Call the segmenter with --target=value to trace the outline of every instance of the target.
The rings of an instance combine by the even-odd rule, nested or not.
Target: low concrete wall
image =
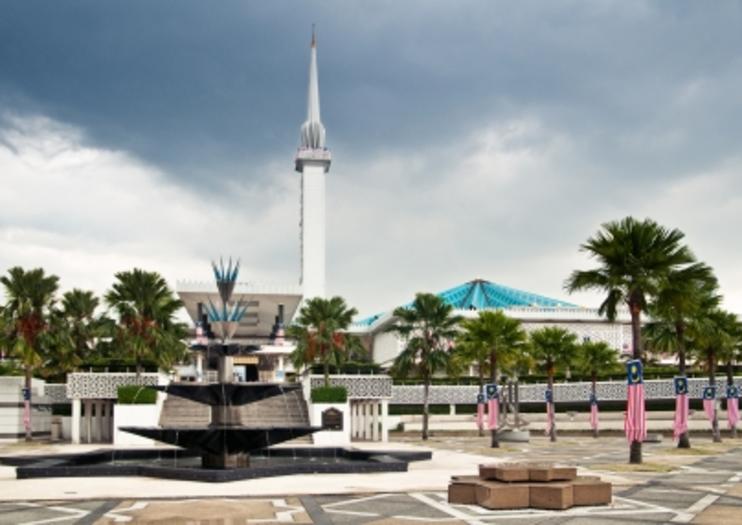
[[[24,439],[25,431],[23,419],[24,413],[24,403],[22,389],[25,383],[25,378],[18,376],[5,376],[0,378],[0,441],[18,441]],[[44,394],[44,381],[39,379],[32,379],[31,413],[32,431],[35,438],[46,439],[50,437],[51,427],[51,405],[49,399]]]
[[[313,403],[309,402],[310,425],[315,426],[322,426],[322,413],[326,410],[333,408],[342,412],[343,416],[343,426],[342,430],[334,431],[326,430],[312,434],[312,439],[314,444],[324,446],[346,446],[350,445],[351,439],[351,430],[350,407],[349,402],[343,403]]]
[[[158,426],[165,395],[158,395],[157,403],[153,404],[139,405],[114,404],[114,435],[113,442],[115,445],[132,446],[153,446],[161,443],[156,441],[138,436],[127,432],[121,431],[119,427],[128,426],[136,426],[149,427]]]

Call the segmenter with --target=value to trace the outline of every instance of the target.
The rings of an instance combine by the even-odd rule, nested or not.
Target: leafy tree
[[[606,315],[609,320],[614,320],[620,305],[624,304],[628,307],[631,318],[633,355],[635,359],[642,359],[641,334],[641,314],[646,310],[649,299],[656,297],[669,274],[695,262],[692,252],[681,242],[685,235],[678,229],[669,230],[650,219],[638,220],[632,217],[627,217],[621,220],[605,223],[599,231],[581,246],[581,250],[587,252],[598,261],[599,266],[593,270],[574,271],[564,285],[571,292],[593,289],[605,291],[606,296],[600,307],[600,313]],[[634,440],[630,446],[630,463],[642,463],[642,443]]]
[[[137,376],[141,374],[143,360],[151,360],[161,368],[168,369],[186,355],[186,346],[183,340],[187,335],[187,327],[176,319],[176,313],[184,304],[176,298],[163,277],[155,272],[149,272],[139,269],[115,273],[115,282],[105,296],[105,301],[116,313],[117,323],[114,333],[117,347],[121,348],[135,361]]]
[[[599,372],[605,372],[619,367],[618,352],[603,341],[585,341],[577,346],[576,359],[576,367],[580,372],[591,375],[591,393],[597,398],[596,389],[597,376]],[[598,430],[594,428],[593,433],[594,437],[598,438]]]
[[[720,299],[716,293],[717,282],[710,267],[702,263],[696,263],[671,271],[661,282],[658,292],[648,308],[653,320],[645,326],[645,340],[651,351],[676,354],[678,359],[678,370],[680,375],[686,375],[686,357],[687,337],[686,332],[689,324],[705,310],[718,305]],[[685,432],[678,437],[678,448],[690,448],[689,433]]]
[[[358,354],[361,346],[358,338],[346,332],[357,312],[355,308],[349,308],[344,299],[338,296],[327,299],[318,297],[309,299],[300,310],[298,318],[288,329],[288,335],[296,341],[296,348],[291,356],[294,366],[298,369],[306,365],[318,362],[324,367],[324,386],[329,387],[329,370],[331,365],[338,367],[344,363],[349,354]]]
[[[554,376],[558,368],[565,369],[569,368],[576,356],[577,348],[577,336],[565,329],[551,326],[538,329],[530,334],[530,345],[529,350],[534,361],[545,370],[549,389],[553,392]],[[556,423],[551,427],[550,438],[551,442],[556,441]],[[554,401],[552,398],[552,406]]]
[[[524,348],[527,340],[527,336],[519,320],[507,317],[502,311],[485,310],[480,312],[477,318],[466,319],[461,322],[463,332],[459,335],[459,339],[463,344],[465,349],[470,348],[472,360],[477,362],[479,369],[479,379],[480,393],[483,393],[483,372],[488,369],[491,383],[497,383],[498,367],[511,364],[515,359],[516,353]],[[492,429],[491,436],[491,445],[498,448],[497,429]]]
[[[11,350],[12,355],[20,361],[24,369],[25,387],[30,393],[34,370],[44,364],[47,348],[49,329],[49,320],[58,287],[58,276],[46,275],[43,269],[38,268],[27,271],[20,267],[12,267],[0,280],[5,289],[7,301],[3,311],[6,344]],[[32,441],[32,426],[30,420],[30,406],[29,409],[29,421],[25,429],[25,441]]]
[[[398,333],[405,342],[405,348],[395,359],[393,369],[397,375],[404,377],[414,371],[423,381],[423,418],[422,439],[427,441],[429,433],[429,393],[432,376],[435,372],[446,368],[450,360],[450,346],[457,334],[457,326],[461,318],[452,314],[453,307],[434,294],[418,293],[410,307],[398,307],[392,312],[397,321],[388,330]]]

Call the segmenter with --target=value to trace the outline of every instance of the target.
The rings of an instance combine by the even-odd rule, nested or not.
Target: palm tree
[[[557,368],[567,369],[575,359],[577,348],[577,336],[565,329],[558,327],[545,327],[530,333],[530,346],[529,350],[535,362],[544,369],[547,375],[548,388],[553,393],[554,376]],[[552,442],[556,441],[556,425],[552,424],[549,438]],[[554,411],[554,398],[550,402]]]
[[[24,368],[25,383],[24,384],[28,397],[25,401],[28,418],[25,425],[25,441],[32,441],[31,406],[30,396],[34,369],[40,367],[45,359],[46,341],[44,340],[49,330],[49,319],[58,286],[58,276],[46,275],[43,269],[39,268],[26,271],[20,267],[14,267],[8,270],[8,274],[0,277],[0,282],[5,288],[7,301],[3,311],[4,323],[6,327],[7,340],[14,356],[20,360]]]
[[[577,347],[576,363],[578,370],[591,376],[591,393],[597,399],[596,389],[597,377],[599,371],[609,371],[617,368],[619,365],[618,355],[616,350],[612,348],[604,341],[591,341],[587,340]],[[593,431],[593,437],[598,438],[598,430],[596,427]]]
[[[487,362],[491,383],[497,383],[498,367],[502,364],[509,364],[514,358],[517,351],[525,347],[527,337],[519,320],[507,317],[502,311],[489,311],[480,311],[478,317],[462,321],[461,325],[464,330],[461,337],[475,346],[478,350],[476,357],[480,359],[479,366],[480,393],[483,393],[483,364]],[[491,447],[498,447],[497,429],[491,429]]]
[[[670,271],[662,281],[659,290],[649,307],[652,321],[645,326],[645,340],[650,349],[656,352],[675,353],[678,358],[678,371],[681,376],[686,376],[687,327],[702,311],[718,305],[720,298],[716,293],[717,281],[710,267],[702,263],[695,263],[688,266]],[[678,437],[678,448],[690,448],[689,433],[685,432]]]
[[[358,338],[346,332],[357,312],[355,308],[349,308],[344,299],[338,296],[327,299],[318,297],[309,299],[301,309],[296,320],[288,329],[288,335],[296,341],[296,348],[291,356],[294,366],[298,369],[306,365],[317,362],[323,366],[324,380],[324,386],[329,387],[329,371],[331,365],[338,366],[342,365],[349,353],[357,350],[360,345]]]
[[[681,244],[685,234],[676,229],[668,230],[651,219],[637,220],[631,217],[603,224],[602,229],[580,247],[598,260],[599,266],[593,270],[574,271],[564,285],[570,293],[590,289],[596,289],[606,292],[606,297],[599,309],[601,315],[606,315],[610,321],[615,320],[618,308],[622,303],[627,305],[631,316],[633,356],[636,360],[642,358],[641,335],[641,313],[647,309],[648,300],[657,296],[663,282],[672,271],[678,270],[695,262],[693,255],[687,246]],[[629,462],[642,463],[642,445],[640,441],[631,441]]]
[[[89,359],[98,339],[104,335],[104,320],[94,313],[99,304],[99,300],[93,292],[74,289],[63,294],[61,305],[61,310],[55,310],[52,322],[54,326],[55,340],[54,350],[48,367],[52,373],[67,372],[78,369],[82,363]]]
[[[183,340],[187,334],[186,324],[176,321],[176,312],[183,307],[183,303],[175,297],[164,278],[155,272],[149,272],[139,269],[115,273],[115,282],[105,296],[105,301],[116,313],[118,320],[114,336],[117,343],[135,361],[137,377],[141,374],[143,361],[149,360],[166,369],[185,356],[186,346]]]
[[[727,387],[734,385],[734,364],[738,362],[742,359],[742,321],[735,316],[731,316],[728,320],[728,325],[727,330],[730,338],[729,343],[721,352],[721,357],[725,363],[727,382]],[[737,438],[737,428],[736,425],[731,429],[733,438]],[[727,397],[727,406],[730,400]]]
[[[475,363],[477,370],[478,390],[480,394],[484,395],[484,378],[488,371],[489,351],[481,342],[471,337],[471,335],[468,331],[464,331],[457,336],[453,350],[448,363],[448,375],[460,375],[461,370]],[[480,425],[478,429],[479,436],[484,436],[484,427]],[[461,325],[466,326],[467,320],[463,320]]]
[[[395,359],[393,368],[398,375],[404,377],[414,370],[423,379],[423,418],[422,439],[427,441],[429,433],[429,394],[431,379],[435,372],[446,368],[450,357],[449,348],[457,333],[457,326],[462,318],[452,315],[453,307],[438,296],[426,293],[418,293],[410,306],[396,308],[393,313],[397,322],[388,329],[396,333],[406,342],[406,347]]]
[[[736,315],[717,308],[707,311],[705,316],[698,318],[690,328],[693,349],[704,362],[708,374],[710,386],[716,386],[716,374],[717,366],[720,360],[728,359],[734,351],[736,344],[735,333],[739,322]],[[721,436],[718,421],[718,416],[715,402],[712,423],[712,437],[714,442],[721,442]]]

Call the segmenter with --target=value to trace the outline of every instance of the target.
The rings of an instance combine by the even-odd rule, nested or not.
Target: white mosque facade
[[[307,118],[301,127],[299,148],[295,157],[295,169],[300,175],[300,242],[301,272],[299,283],[282,286],[264,286],[253,283],[239,282],[235,284],[234,299],[248,305],[247,314],[240,321],[233,338],[235,342],[250,348],[249,354],[234,358],[237,371],[242,366],[247,379],[280,380],[293,371],[288,356],[294,348],[290,341],[285,341],[281,335],[284,322],[289,323],[297,313],[303,300],[314,297],[324,297],[326,292],[326,181],[331,163],[331,154],[326,145],[326,131],[321,121],[316,40],[313,35],[311,44],[307,109]],[[510,316],[521,320],[526,330],[531,331],[544,326],[561,326],[575,332],[581,340],[588,339],[605,341],[619,352],[630,352],[631,339],[630,320],[627,312],[621,312],[616,322],[608,322],[597,310],[511,288],[480,279],[475,279],[443,291],[439,295],[454,308],[457,314],[470,318],[485,309],[500,309]],[[392,306],[387,312],[356,321],[349,330],[360,337],[374,362],[387,368],[403,348],[404,342],[387,330],[394,319]],[[203,327],[208,325],[208,310],[205,306],[211,301],[216,302],[219,296],[214,284],[180,281],[176,289],[196,329],[194,344],[204,339]],[[195,365],[197,375],[203,373],[205,363],[199,362]]]

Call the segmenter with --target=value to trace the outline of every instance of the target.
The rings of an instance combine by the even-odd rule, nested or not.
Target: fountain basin
[[[250,453],[251,464],[250,468],[217,469],[202,468],[201,455],[194,451],[164,448],[160,449],[132,449],[116,450],[106,449],[80,454],[68,454],[0,457],[0,464],[15,466],[17,479],[57,477],[138,476],[208,482],[222,482],[297,474],[397,472],[407,472],[409,462],[432,459],[431,452],[419,451],[358,450],[350,448],[280,447],[254,451]]]

